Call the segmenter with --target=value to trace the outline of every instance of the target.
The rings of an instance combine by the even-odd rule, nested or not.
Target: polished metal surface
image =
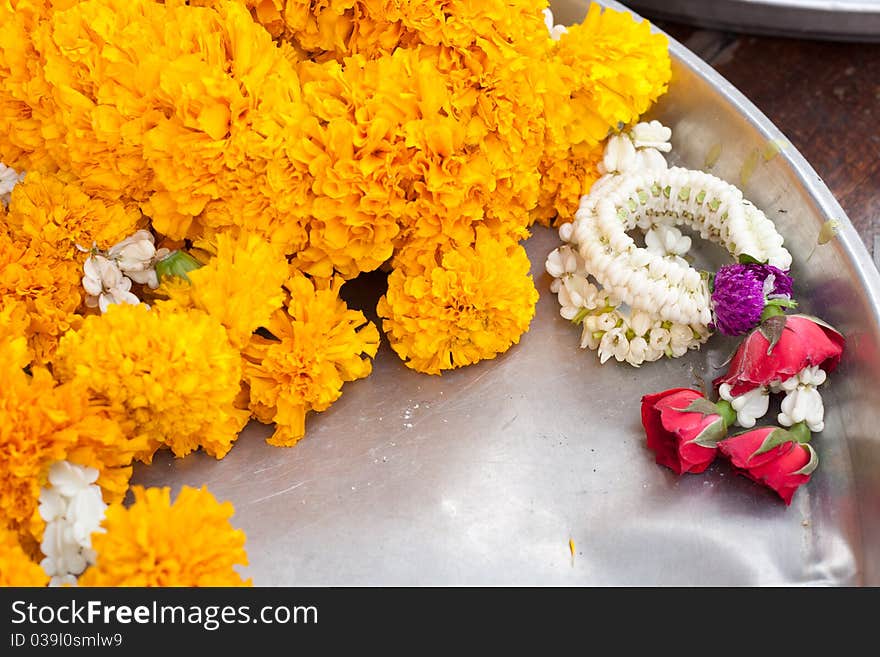
[[[841,1],[819,0],[630,0],[623,3],[647,16],[682,22],[699,26],[740,32],[816,39],[875,42],[880,41],[880,0],[851,0]]]
[[[810,483],[798,491],[790,507],[719,461],[702,474],[679,477],[655,463],[644,442],[638,407],[642,394],[711,380],[734,344],[714,336],[702,351],[636,368],[612,362],[601,367],[594,353],[578,350],[578,331],[560,317],[542,264],[559,241],[554,231],[537,228],[526,244],[541,297],[529,332],[503,356],[436,377],[409,371],[383,343],[369,378],[346,385],[342,398],[327,412],[309,416],[307,436],[293,449],[266,446],[267,426],[249,425],[225,460],[217,461],[201,453],[177,460],[165,452],[137,470],[133,484],[206,486],[220,499],[235,503],[233,523],[247,532],[250,566],[244,570],[259,585],[662,585],[699,586],[792,585],[880,585],[880,402],[876,389],[880,358],[880,276],[844,212],[806,161],[748,100],[677,42],[671,42],[675,75],[668,93],[650,114],[674,128],[674,152],[680,163],[697,169],[716,159],[710,170],[737,185],[776,222],[795,258],[792,270],[803,309],[836,324],[849,338],[849,350],[825,390],[827,428],[813,439],[821,462]],[[580,20],[587,2],[555,2],[557,22]],[[842,224],[836,240],[814,249],[820,226],[831,218]]]

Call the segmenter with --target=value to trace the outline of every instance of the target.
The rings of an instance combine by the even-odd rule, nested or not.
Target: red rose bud
[[[756,428],[721,440],[718,444],[718,449],[727,457],[739,473],[775,491],[788,506],[791,502],[792,496],[798,487],[808,482],[818,463],[817,455],[808,443],[799,442],[795,434],[778,427],[769,426]]]
[[[724,407],[714,404],[705,398],[701,392],[686,388],[678,388],[642,397],[642,422],[646,432],[648,448],[655,452],[657,463],[669,467],[679,475],[686,472],[699,473],[705,470],[716,457],[716,443],[726,435],[726,429],[733,419],[724,417],[729,412],[729,405],[725,402]]]
[[[802,315],[779,315],[767,319],[744,339],[734,355],[727,373],[713,381],[716,387],[726,383],[731,385],[731,395],[738,396],[760,386],[766,386],[775,381],[784,381],[809,366],[818,366],[829,373],[839,364],[846,341],[841,334],[820,320]]]

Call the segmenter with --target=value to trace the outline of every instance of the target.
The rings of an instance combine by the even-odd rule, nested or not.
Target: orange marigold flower
[[[34,171],[28,173],[22,182],[18,183],[12,191],[6,222],[16,237],[38,243],[42,249],[51,248],[59,257],[72,259],[79,254],[77,246],[89,250],[94,244],[100,249],[106,249],[129,236],[145,224],[141,214],[133,204],[126,205],[118,201],[107,201],[89,196],[69,175],[53,174],[44,174]],[[79,256],[79,262],[83,261],[85,256]]]
[[[15,533],[0,527],[0,587],[42,587],[48,584],[49,578],[40,565],[32,560],[22,548]]]
[[[476,244],[426,258],[412,257],[398,262],[397,267],[389,276],[387,293],[380,299],[377,309],[383,320],[383,327],[392,347],[411,369],[432,374],[493,358],[518,342],[533,318],[538,295],[530,275],[530,263],[524,249],[512,240],[500,240],[484,231],[479,231]]]
[[[32,242],[13,238],[7,230],[0,229],[0,298],[3,305],[16,305],[19,309],[16,316],[23,326],[30,353],[29,360],[39,364],[49,363],[53,358],[59,339],[67,330],[78,327],[82,318],[77,312],[82,300],[81,264],[75,259],[62,256],[49,245],[36,241]]]
[[[273,245],[253,234],[243,234],[237,238],[230,234],[222,233],[217,235],[215,244],[209,246],[215,254],[207,264],[188,273],[189,282],[179,276],[163,282],[157,294],[167,296],[168,301],[158,301],[159,308],[171,303],[182,308],[197,308],[211,315],[225,327],[232,345],[240,349],[246,345],[255,330],[267,324],[272,313],[283,306],[285,294],[282,286],[288,277],[289,267],[286,257]]]
[[[70,4],[76,0],[11,0],[0,3],[0,72],[0,162],[19,170],[55,170],[57,165],[46,147],[46,139],[42,130],[44,123],[49,121],[54,111],[51,87],[44,77],[40,55],[33,45],[31,38],[39,23],[49,15],[54,5]]]
[[[252,580],[242,578],[235,566],[246,566],[248,561],[245,549],[246,537],[242,530],[234,529],[229,520],[235,512],[230,502],[219,503],[206,488],[196,489],[184,486],[171,504],[170,488],[147,488],[133,486],[134,503],[127,508],[121,504],[110,505],[103,523],[105,533],[93,533],[92,544],[98,559],[79,578],[78,585],[93,587],[136,586],[155,587],[195,587],[250,586]]]
[[[541,181],[541,192],[537,206],[532,213],[532,218],[543,225],[548,226],[572,221],[577,210],[582,196],[588,194],[593,184],[600,176],[598,165],[602,160],[604,152],[604,141],[589,148],[583,146],[570,148],[567,155],[558,159],[545,156],[541,163],[542,176]]]
[[[130,198],[140,203],[158,233],[179,239],[199,231],[238,226],[261,234],[292,251],[302,248],[307,236],[303,200],[308,193],[307,164],[287,157],[287,150],[318,124],[308,117],[292,62],[239,3],[218,3],[215,9],[175,2],[166,4],[145,0],[92,0],[72,3],[65,0],[17,26],[14,37],[22,43],[0,41],[14,61],[14,76],[0,79],[0,101],[10,96],[10,112],[34,117],[30,129],[45,139],[32,147],[10,119],[7,133],[0,132],[0,156],[6,142],[19,151],[46,152],[49,164],[76,175],[87,192],[109,199]],[[30,76],[38,93],[30,93],[24,82]]]
[[[350,310],[338,296],[340,280],[336,279],[325,288],[317,287],[314,281],[295,271],[286,285],[290,294],[286,309],[276,311],[266,326],[272,338],[255,335],[242,353],[245,360],[244,377],[250,393],[250,409],[262,423],[275,423],[275,433],[267,440],[271,445],[292,446],[305,434],[305,415],[310,411],[324,411],[341,396],[343,383],[367,376],[371,370],[371,358],[376,354],[379,342],[378,330],[360,311]]]
[[[61,340],[54,368],[60,380],[81,383],[98,399],[103,400],[127,434],[145,439],[147,446],[137,457],[149,463],[156,449],[166,444],[176,456],[184,456],[201,447],[210,455],[221,458],[228,452],[248,418],[247,412],[236,409],[233,403],[240,390],[241,362],[239,353],[229,342],[225,329],[217,320],[198,310],[149,309],[143,305],[112,305],[104,315],[86,317],[80,330],[68,332]]]
[[[560,221],[571,221],[584,189],[599,175],[589,171],[599,159],[597,145],[604,141],[610,132],[623,125],[635,122],[666,89],[671,77],[671,63],[666,35],[652,32],[648,21],[636,21],[630,13],[604,8],[594,2],[582,23],[570,26],[550,52],[544,64],[547,88],[544,103],[545,111],[546,139],[541,167],[542,181],[541,207],[533,216],[546,224],[558,210]]]

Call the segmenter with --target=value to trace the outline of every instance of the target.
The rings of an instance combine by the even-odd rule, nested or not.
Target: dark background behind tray
[[[827,35],[820,38],[794,38],[790,36],[755,34],[742,29],[735,32],[709,28],[653,14],[638,2],[625,3],[678,40],[718,71],[763,111],[813,166],[839,202],[862,238],[876,263],[880,263],[880,42],[854,42],[845,34],[838,41]]]

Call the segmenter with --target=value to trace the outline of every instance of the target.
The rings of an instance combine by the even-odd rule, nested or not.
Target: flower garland
[[[494,357],[515,345],[530,326],[538,297],[522,242],[533,223],[570,222],[578,199],[598,176],[603,144],[613,127],[634,122],[665,90],[672,75],[666,38],[629,14],[591,6],[581,25],[556,26],[544,0],[453,2],[185,0],[11,0],[0,4],[0,307],[0,528],[5,532],[0,555],[8,581],[91,584],[209,585],[249,583],[233,570],[246,563],[243,535],[228,524],[231,507],[185,488],[173,504],[167,491],[134,489],[134,504],[122,507],[134,463],[148,463],[160,448],[182,457],[198,449],[222,459],[250,419],[276,426],[269,443],[289,447],[305,436],[307,416],[331,407],[347,383],[369,375],[382,330],[407,367],[432,375]],[[344,282],[379,267],[390,269],[388,290],[377,307],[381,328],[340,298]],[[168,550],[145,559],[141,537]],[[18,564],[22,557],[43,566],[43,575]]]
[[[558,233],[565,244],[550,253],[545,263],[564,318],[582,326],[581,348],[597,349],[602,364],[612,357],[635,366],[664,357],[678,357],[705,342],[715,330],[727,336],[745,336],[731,361],[728,372],[714,381],[719,401],[713,403],[696,389],[676,388],[642,397],[642,422],[657,462],[680,474],[703,472],[720,452],[738,472],[774,490],[787,503],[818,465],[818,455],[809,443],[812,433],[824,430],[824,406],[818,389],[841,360],[845,342],[842,335],[819,319],[785,312],[797,306],[789,270],[792,260],[772,222],[734,186],[704,172],[668,166],[662,154],[671,150],[669,129],[654,121],[639,124],[609,139],[604,152],[603,175],[581,201],[573,223],[561,226]],[[702,238],[722,245],[738,263],[725,265],[713,274],[693,269],[685,258],[692,242],[675,224],[687,226]],[[757,420],[767,414],[772,394],[783,394],[775,426],[756,427]],[[640,248],[629,232],[641,228],[646,246]],[[747,430],[728,436],[729,427],[736,425]]]
[[[712,316],[708,274],[697,271],[683,258],[692,243],[674,224],[682,224],[723,247],[733,256],[766,261],[778,271],[789,267],[792,260],[772,222],[735,187],[710,174],[676,167],[668,168],[662,153],[670,150],[671,131],[654,120],[612,137],[605,148],[603,168],[606,172],[582,199],[573,223],[560,226],[559,233],[565,244],[551,252],[544,267],[553,278],[551,290],[557,294],[562,316],[582,326],[581,348],[597,349],[603,363],[611,357],[635,365],[665,357],[678,357],[709,339]],[[646,247],[639,247],[628,233],[637,228],[644,231]]]

